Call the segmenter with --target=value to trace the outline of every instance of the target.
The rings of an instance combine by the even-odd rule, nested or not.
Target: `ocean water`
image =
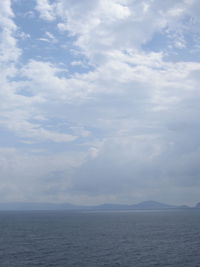
[[[0,267],[24,267],[41,266],[75,267],[122,266],[126,267],[155,266],[173,266],[200,267],[200,211],[191,210],[189,211],[180,211],[122,212],[70,212],[64,211],[0,212]]]

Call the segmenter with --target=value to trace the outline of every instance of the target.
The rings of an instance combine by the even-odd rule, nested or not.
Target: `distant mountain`
[[[105,210],[153,210],[168,209],[177,208],[177,206],[170,205],[162,203],[161,203],[154,201],[145,201],[140,203],[132,205],[112,204],[104,204],[97,206],[93,207],[96,209]]]
[[[131,209],[131,205],[121,204],[103,204],[101,205],[90,207],[97,210],[129,210]]]
[[[177,208],[177,206],[171,205],[166,204],[154,201],[146,201],[133,205],[131,205],[131,209],[138,210],[155,210],[172,209]]]
[[[182,205],[177,207],[179,209],[188,209],[192,208],[186,205]]]
[[[200,202],[196,204],[195,208],[200,208]]]
[[[0,203],[0,210],[19,210],[23,211],[28,210],[81,210],[132,210],[158,210],[179,209],[189,209],[191,208],[185,205],[180,206],[170,205],[167,204],[154,201],[145,201],[140,203],[131,205],[121,204],[105,204],[93,206],[81,206],[75,205],[68,203],[24,203],[20,202],[12,203]],[[194,208],[196,208],[200,209],[200,203],[199,201]]]

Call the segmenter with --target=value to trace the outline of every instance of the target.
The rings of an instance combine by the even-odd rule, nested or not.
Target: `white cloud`
[[[17,27],[14,22],[14,15],[11,6],[10,0],[6,0],[0,3],[0,7],[1,35],[0,49],[1,51],[0,57],[1,69],[1,77],[0,81],[1,87],[1,91],[0,95],[1,99],[1,103],[0,114],[1,114],[0,125],[10,131],[22,137],[28,137],[40,141],[50,140],[56,142],[67,142],[75,140],[77,137],[70,134],[46,130],[42,125],[29,122],[40,115],[40,111],[34,106],[45,100],[45,99],[39,96],[28,97],[19,93],[26,85],[19,80],[17,81],[13,81],[19,76],[20,70],[16,67],[20,60],[20,56],[22,51],[19,47],[15,35],[17,36]],[[32,74],[35,75],[41,76],[39,72]],[[48,82],[48,77],[45,78]],[[47,74],[51,76],[51,73]],[[28,88],[29,92],[30,88]]]
[[[73,169],[78,167],[84,160],[84,156],[65,152],[66,153],[60,153],[48,154],[44,151],[32,152],[21,151],[14,148],[6,148],[0,148],[0,157],[1,179],[0,185],[1,201],[33,201],[40,202],[44,201],[61,202],[68,201],[69,196],[63,192],[71,185],[71,180],[70,175]],[[57,197],[57,189],[61,193],[59,197]]]
[[[0,37],[1,35],[0,48],[0,59],[1,65],[6,63],[15,62],[19,57],[21,53],[20,49],[17,46],[17,42],[14,35],[15,35],[17,28],[13,20],[14,15],[11,8],[11,1],[9,0],[4,0],[6,1],[1,1],[0,6],[0,25],[1,30]]]
[[[40,13],[40,17],[43,19],[50,21],[54,20],[55,18],[54,10],[53,6],[49,3],[49,0],[36,0],[37,5],[36,5],[35,9]]]
[[[74,73],[56,61],[47,61],[42,57],[38,61],[31,53],[28,61],[22,61],[20,57],[24,47],[19,48],[15,35],[17,28],[13,19],[14,15],[9,0],[0,3],[0,15],[3,27],[1,46],[4,52],[0,60],[2,64],[0,97],[1,101],[0,125],[8,132],[13,134],[27,149],[26,153],[19,149],[1,149],[2,157],[0,161],[3,176],[11,178],[2,182],[1,190],[9,192],[3,199],[17,199],[23,182],[22,199],[27,200],[29,194],[33,199],[36,191],[40,200],[71,201],[78,203],[95,203],[107,201],[120,202],[134,202],[148,198],[170,202],[168,191],[172,192],[170,198],[181,204],[182,198],[189,203],[198,202],[199,174],[198,160],[200,151],[198,118],[199,96],[199,79],[200,65],[194,56],[185,62],[181,55],[182,51],[186,51],[189,45],[194,48],[196,44],[188,43],[187,35],[197,38],[199,21],[197,17],[199,6],[197,1],[178,1],[100,0],[41,1],[36,1],[36,9],[42,18],[49,22],[47,29],[44,22],[43,40],[58,43],[59,47],[67,45],[69,49],[77,49],[83,53],[84,59],[78,55],[74,58],[66,49],[66,58],[71,66],[91,66],[87,71]],[[57,30],[66,31],[66,41],[61,42],[54,30],[57,24]],[[175,60],[172,53],[180,53],[179,59]],[[163,43],[159,46],[154,38],[158,38]],[[44,149],[41,143],[46,142],[50,145]],[[59,150],[53,157],[50,150]],[[74,40],[74,48],[68,44]],[[185,196],[186,188],[191,196]],[[30,149],[36,145],[35,153]],[[49,24],[54,29],[50,33]],[[65,148],[69,153],[62,153]],[[73,35],[69,42],[69,35]],[[66,143],[61,147],[59,143]]]
[[[184,31],[184,27],[180,26],[182,23],[182,19],[187,15],[195,17],[195,12],[190,12],[197,1],[192,2],[178,1],[168,1],[164,3],[159,1],[124,1],[110,0],[92,1],[84,1],[59,1],[57,4],[57,15],[63,19],[63,22],[58,24],[59,28],[63,30],[67,30],[77,36],[77,43],[90,58],[95,57],[95,63],[98,58],[98,54],[104,54],[105,51],[115,49],[127,49],[135,47],[138,48],[152,38],[155,32],[156,33],[164,32],[168,28],[175,33],[179,27],[181,31]]]

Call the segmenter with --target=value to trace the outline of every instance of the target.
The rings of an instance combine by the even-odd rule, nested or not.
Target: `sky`
[[[77,204],[125,203],[130,204],[148,200],[152,200],[174,204],[186,204],[193,205],[200,201],[200,79],[200,0],[24,0],[2,0],[0,7],[0,202],[66,202]]]

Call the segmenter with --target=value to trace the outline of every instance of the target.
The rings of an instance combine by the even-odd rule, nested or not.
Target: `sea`
[[[119,266],[128,267],[172,266],[177,267],[200,267],[200,210],[173,210],[169,211],[59,211],[0,211],[0,267],[30,267],[35,266],[48,267],[52,266],[61,267],[94,267],[102,266],[115,267]]]

